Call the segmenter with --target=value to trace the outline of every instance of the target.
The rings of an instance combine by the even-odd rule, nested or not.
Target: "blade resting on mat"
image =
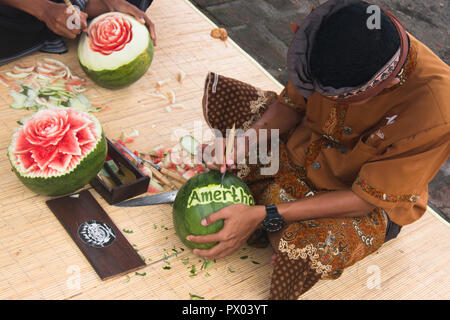
[[[168,204],[173,203],[178,192],[178,190],[167,192],[166,192],[154,195],[137,198],[129,200],[119,203],[115,204],[115,206],[122,207],[129,207],[144,206],[160,204]]]

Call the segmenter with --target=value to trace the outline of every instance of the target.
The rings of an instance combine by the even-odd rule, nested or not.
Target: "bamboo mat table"
[[[22,185],[11,170],[6,151],[18,120],[29,113],[9,108],[10,99],[7,88],[0,87],[0,194],[0,299],[190,299],[190,293],[209,299],[264,299],[268,297],[272,268],[270,264],[271,249],[243,248],[231,256],[217,261],[209,270],[200,270],[203,261],[187,249],[180,251],[183,245],[177,237],[173,228],[171,206],[167,205],[127,209],[110,206],[91,188],[91,192],[119,228],[134,231],[123,234],[145,259],[147,267],[129,274],[106,281],[101,280],[45,203],[48,198],[36,195]],[[215,26],[186,0],[157,0],[148,11],[157,28],[158,42],[150,72],[131,87],[117,91],[102,89],[89,82],[86,95],[92,99],[110,107],[96,114],[103,126],[106,136],[116,139],[122,133],[137,129],[141,133],[129,147],[141,151],[148,151],[159,145],[169,147],[176,144],[173,130],[182,129],[192,132],[197,121],[206,129],[202,116],[201,103],[204,81],[209,70],[247,82],[266,90],[280,91],[282,86],[231,40],[224,42],[210,37],[210,32]],[[448,225],[438,219],[437,215],[429,210],[420,221],[403,229],[398,239],[391,241],[376,253],[345,271],[340,279],[333,281],[322,281],[304,295],[303,299],[449,299],[450,246]],[[157,81],[171,79],[167,86],[176,93],[177,103],[182,103],[186,108],[166,112],[167,102],[150,95],[155,92]],[[76,43],[70,42],[69,53],[55,57],[68,65],[75,74],[84,76],[76,57]],[[24,65],[48,56],[38,53],[21,60]],[[186,77],[181,85],[176,78],[178,70],[184,70]],[[0,74],[10,70],[15,63],[0,67]],[[197,275],[192,277],[191,265],[196,265]],[[169,261],[171,270],[162,269]],[[173,254],[179,252],[164,261],[164,256]]]

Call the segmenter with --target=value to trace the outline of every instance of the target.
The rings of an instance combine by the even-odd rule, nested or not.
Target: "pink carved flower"
[[[109,55],[114,52],[122,50],[128,42],[129,43],[132,39],[132,26],[130,21],[125,17],[114,14],[104,16],[89,27],[90,48],[94,51],[98,52],[104,55]]]
[[[41,172],[47,175],[56,175],[70,170],[79,163],[80,160],[94,148],[99,137],[95,129],[95,123],[89,115],[80,111],[68,108],[44,109],[38,112],[30,119],[26,121],[16,134],[16,140],[15,155],[17,160],[21,165],[23,170],[27,172],[39,173]]]

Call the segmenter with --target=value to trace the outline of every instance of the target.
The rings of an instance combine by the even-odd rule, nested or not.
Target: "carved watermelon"
[[[242,203],[249,205],[254,205],[254,199],[250,190],[244,182],[234,175],[229,173],[226,174],[222,186],[221,183],[221,173],[217,171],[212,171],[205,173],[201,173],[188,180],[179,191],[174,202],[173,209],[173,220],[175,229],[177,234],[183,243],[190,248],[209,249],[218,243],[212,243],[202,244],[196,243],[186,240],[186,235],[205,235],[215,233],[219,231],[223,228],[223,220],[218,221],[206,227],[201,225],[201,220],[210,214],[216,212],[225,207],[233,204]]]
[[[21,181],[30,189],[39,194],[53,196],[68,194],[77,190],[89,183],[91,179],[95,177],[103,165],[107,152],[107,145],[99,121],[90,114],[70,108],[55,108],[53,109],[44,109],[38,112],[31,118],[25,121],[23,125],[17,130],[8,149],[8,154],[13,170]]]
[[[84,33],[81,37],[78,48],[78,56],[81,67],[92,80],[100,86],[113,89],[128,86],[142,77],[148,69],[153,59],[153,42],[146,26],[127,14],[116,12],[101,15],[91,21],[88,28],[88,34]]]

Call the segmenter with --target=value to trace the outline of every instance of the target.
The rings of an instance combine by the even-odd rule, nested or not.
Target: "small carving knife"
[[[70,12],[68,13],[72,12],[76,12],[76,11],[78,7],[76,9],[73,5],[70,0],[64,0],[64,1],[66,5],[66,7],[70,9]],[[86,36],[89,37],[89,32],[88,34],[87,30],[83,30],[81,31],[85,32]]]
[[[227,140],[225,152],[225,170],[222,175],[221,179],[221,183],[220,186],[222,186],[224,178],[226,173],[227,165],[227,159],[229,158],[233,151],[234,142],[235,132],[235,124],[234,122],[232,129],[231,129]]]

